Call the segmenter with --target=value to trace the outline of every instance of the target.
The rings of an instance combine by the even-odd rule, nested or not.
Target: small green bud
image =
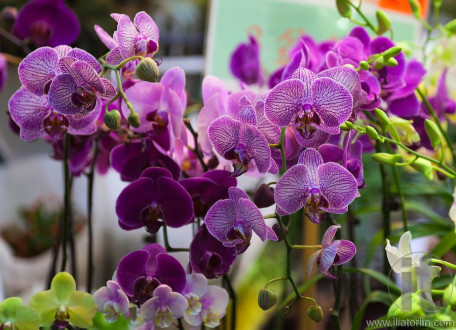
[[[103,117],[104,122],[107,127],[112,130],[116,130],[120,127],[121,121],[121,116],[119,111],[117,110],[112,110],[110,111],[105,113]]]
[[[136,71],[135,72],[138,78],[144,81],[151,82],[157,82],[159,75],[159,71],[158,67],[156,63],[153,59],[149,57],[144,57],[139,63],[136,67]]]
[[[348,63],[343,65],[346,67],[350,67],[348,68],[357,69],[353,66],[355,65],[349,64]]]
[[[431,180],[433,179],[432,164],[430,161],[420,158],[411,164],[411,165],[416,171],[422,173],[427,179]]]
[[[140,125],[140,119],[138,114],[136,113],[130,113],[127,120],[129,125],[133,126],[134,128],[138,128]]]
[[[360,69],[363,70],[369,70],[370,65],[369,64],[367,61],[361,61],[359,64]]]
[[[454,19],[452,20],[446,24],[445,24],[444,28],[449,32],[453,34],[456,34],[456,19]]]
[[[321,322],[323,318],[324,315],[323,314],[322,308],[318,305],[313,305],[315,306],[311,306],[307,309],[307,313],[309,317],[309,318],[316,322]]]
[[[341,123],[340,129],[344,131],[350,131],[350,128],[345,124],[347,123],[343,123],[342,125]]]
[[[401,159],[401,155],[397,154],[381,153],[375,153],[371,156],[373,160],[381,164],[390,165],[394,165]]]
[[[387,31],[391,28],[391,22],[388,16],[384,11],[378,10],[376,13],[377,23],[378,21],[378,27],[376,33],[379,35],[381,35]]]
[[[382,110],[378,108],[377,107],[374,111],[375,114],[382,128],[385,129],[391,124],[391,122],[387,114]]]
[[[366,133],[369,137],[370,138],[374,140],[377,140],[379,137],[378,132],[371,126],[366,126]]]
[[[410,7],[413,14],[415,18],[420,19],[421,15],[421,7],[417,0],[408,0],[409,4]]]
[[[426,118],[425,123],[425,130],[430,140],[432,146],[435,151],[441,142],[441,136],[438,128],[436,124],[432,121]]]
[[[337,9],[339,13],[342,17],[349,18],[352,16],[351,9],[351,8],[348,2],[350,0],[336,0],[336,3]]]
[[[258,298],[258,306],[264,310],[268,310],[276,304],[277,300],[277,295],[273,290],[265,288],[263,288],[259,291]]]
[[[355,127],[353,123],[349,121],[345,121],[347,122],[344,122],[344,125],[350,129],[354,129],[354,127]]]
[[[397,60],[393,57],[390,58],[386,61],[384,63],[385,66],[388,66],[393,67],[398,65],[398,64]]]
[[[402,49],[403,48],[398,46],[394,46],[381,53],[384,60],[386,61],[391,58],[396,56],[401,53]]]

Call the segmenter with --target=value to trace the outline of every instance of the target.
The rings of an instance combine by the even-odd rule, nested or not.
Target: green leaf
[[[441,257],[450,250],[456,245],[456,232],[452,231],[443,236],[439,243],[435,246],[431,253],[436,256]]]
[[[342,17],[349,18],[352,16],[350,4],[347,2],[350,0],[336,0],[336,3],[337,9],[339,13]]]
[[[343,268],[343,272],[352,273],[359,273],[370,276],[371,277],[384,285],[388,287],[391,292],[397,295],[401,295],[401,291],[397,285],[392,280],[383,274],[377,271],[372,269],[360,268],[356,268],[346,267],[348,268]]]
[[[93,325],[91,329],[89,330],[118,330],[129,329],[129,321],[122,315],[120,315],[118,319],[115,322],[111,323],[107,322],[103,314],[97,311],[97,312],[93,320]]]
[[[411,225],[408,228],[414,238],[424,237],[432,235],[443,236],[448,233],[448,226],[440,225],[442,224],[425,222]],[[388,238],[390,239],[391,243],[397,243],[400,237],[403,233],[403,228],[396,230],[390,234]]]
[[[392,302],[392,297],[389,293],[381,291],[372,291],[366,298],[360,308],[358,312],[355,316],[352,323],[351,329],[354,330],[362,329],[362,323],[364,316],[364,315],[369,304],[375,302],[379,302],[384,304],[388,306],[390,306]]]

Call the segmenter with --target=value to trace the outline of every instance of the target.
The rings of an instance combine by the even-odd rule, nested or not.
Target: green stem
[[[87,292],[90,293],[92,289],[93,275],[94,270],[93,255],[93,227],[92,223],[93,209],[93,192],[95,173],[95,167],[96,163],[99,153],[99,140],[102,136],[97,136],[94,141],[94,152],[90,169],[90,171],[87,175],[88,182],[87,191],[87,213],[88,211],[87,220],[88,232],[87,265],[87,271],[86,278],[87,288]]]
[[[124,65],[131,61],[137,59],[141,59],[141,60],[145,57],[141,56],[134,56],[132,57],[131,57],[127,59],[126,59],[120,63],[116,66],[115,65],[115,70],[117,71],[121,69]]]
[[[456,265],[453,264],[439,259],[432,258],[429,260],[433,263],[435,263],[443,265],[454,270],[456,270]]]
[[[184,326],[183,325],[182,320],[180,317],[178,320],[177,318],[178,324],[178,329],[180,330],[184,330]]]
[[[271,214],[263,216],[264,219],[276,218],[280,217],[276,214]]]
[[[123,89],[122,83],[119,71],[116,70],[116,76],[118,87],[118,94],[119,92],[125,102],[131,113],[133,114],[135,113],[132,106],[124,92]]]
[[[204,172],[208,172],[208,167],[204,160],[203,156],[199,147],[198,140],[198,134],[193,128],[191,124],[190,119],[186,118],[185,117],[184,122],[185,126],[188,128],[193,137],[195,146],[194,148],[186,147],[190,150],[196,155],[200,162],[203,168]]]
[[[110,105],[118,99],[120,98],[118,97],[122,97],[121,96],[120,92],[118,92],[115,97],[108,102],[105,106],[105,113],[108,113],[108,109],[109,105]]]
[[[373,24],[370,21],[362,12],[361,9],[361,4],[358,6],[357,6],[350,1],[347,1],[347,2],[351,7],[355,9],[355,10],[359,15],[365,22],[368,27],[371,28],[374,33],[377,33],[377,31]]]
[[[268,285],[272,283],[277,281],[288,280],[288,277],[286,276],[282,276],[280,277],[274,278],[270,280],[266,283],[264,287],[267,288]]]
[[[227,274],[223,274],[223,280],[225,283],[228,290],[228,292],[232,302],[231,324],[231,330],[235,330],[236,328],[236,309],[237,301],[236,294],[233,287],[231,283],[231,281]]]
[[[281,130],[280,143],[279,141],[281,154],[282,166],[282,170],[284,174],[287,170],[286,157],[285,155],[284,144],[286,129],[286,127],[283,127]]]
[[[62,220],[62,234],[61,238],[62,244],[62,249],[61,272],[65,271],[67,259],[67,248],[68,230],[68,226],[70,219],[70,183],[69,160],[69,155],[70,139],[71,135],[67,133],[65,137],[64,148],[64,157],[63,161],[64,167],[64,212]]]
[[[323,247],[320,245],[293,245],[290,247],[294,250],[296,249],[300,249],[315,248],[320,249]]]
[[[447,145],[451,152],[453,160],[453,164],[455,164],[456,162],[456,157],[455,152],[452,146],[452,142],[447,133],[442,126],[436,112],[421,89],[417,88],[416,90],[423,102],[430,115],[434,121],[437,125],[446,142]]]
[[[174,248],[170,246],[168,237],[167,228],[166,224],[163,224],[163,231],[164,243],[165,247],[168,252],[187,252],[190,250],[187,248]]]

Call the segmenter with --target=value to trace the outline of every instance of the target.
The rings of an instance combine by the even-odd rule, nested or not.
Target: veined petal
[[[246,192],[241,189],[234,186],[228,189],[229,198],[234,201],[236,201],[240,199],[249,199],[249,197]]]
[[[13,94],[9,101],[9,109],[12,119],[23,129],[30,131],[40,132],[40,136],[44,135],[43,120],[50,114],[51,110],[45,96],[38,96],[29,91],[24,87],[21,88]]]
[[[315,112],[319,115],[323,123],[322,126],[337,127],[337,128],[350,117],[353,105],[353,99],[349,92],[344,86],[329,78],[318,78],[312,86],[312,92]]]
[[[126,15],[122,15],[118,22],[117,32],[117,36],[119,45],[119,49],[122,56],[125,59],[129,58],[135,55],[135,50],[136,44],[135,46],[136,37],[138,33],[136,28],[134,24],[132,23],[130,18]]]
[[[314,266],[316,260],[320,255],[322,251],[323,250],[319,250],[315,252],[309,257],[309,259],[307,263],[307,267],[308,277],[311,277],[312,275],[313,266]]]
[[[183,93],[185,93],[185,85],[186,81],[185,76],[185,72],[179,67],[175,66],[167,70],[164,74],[160,80],[161,85],[162,84],[166,87],[172,90],[173,90],[180,98]]]
[[[222,243],[227,241],[226,236],[228,232],[232,229],[236,222],[236,203],[232,200],[218,200],[208,211],[205,220],[207,228],[210,234]]]
[[[19,64],[18,73],[22,84],[31,92],[37,95],[43,95],[46,84],[55,77],[55,70],[57,66],[59,58],[58,53],[53,48],[47,47],[42,47],[32,52]]]
[[[141,305],[139,313],[144,320],[146,323],[155,319],[156,314],[160,307],[159,304],[159,296],[148,299],[145,303]]]
[[[335,163],[328,163],[321,165],[318,169],[318,174],[320,181],[320,193],[326,198],[329,203],[329,207],[338,208],[342,208],[348,206],[354,199],[357,195],[357,182],[353,175],[346,169],[340,165]]]
[[[289,124],[293,116],[298,110],[305,95],[306,87],[305,83],[298,79],[290,79],[280,83],[271,90],[265,101],[265,114],[271,122],[280,126],[285,126]]]
[[[116,47],[117,47],[117,43],[116,42],[104,29],[97,25],[95,25],[94,28],[98,36],[102,42],[107,48],[111,50]]]
[[[238,146],[240,139],[241,124],[238,120],[234,120],[227,116],[222,116],[210,124],[208,131],[209,140],[216,151],[222,156],[224,156],[226,152]]]
[[[261,115],[258,120],[257,126],[260,131],[265,137],[269,144],[270,143],[278,143],[280,140],[280,132],[281,134],[280,128],[276,125],[272,123],[263,115]]]
[[[76,289],[76,283],[73,277],[69,273],[65,272],[61,272],[56,274],[53,279],[51,283],[51,290],[55,297],[56,302],[62,304],[66,304],[70,299],[72,294]]]
[[[117,93],[116,89],[112,83],[107,79],[103,78],[100,78],[102,83],[104,86],[105,92],[101,95],[99,96],[102,97],[103,99],[107,99],[109,100],[115,97]]]
[[[303,96],[306,100],[310,99],[312,94],[311,89],[313,82],[317,79],[317,75],[312,71],[306,68],[301,67],[294,71],[291,77],[293,79],[298,79],[302,81],[304,83],[305,89]]]
[[[80,61],[85,62],[91,66],[98,74],[100,73],[102,69],[100,64],[96,58],[94,56],[83,50],[78,48],[74,48],[65,56],[73,57],[79,60]]]
[[[85,62],[81,61],[77,61],[71,65],[71,67],[75,74],[74,77],[77,84],[85,87],[85,89],[89,87],[96,90],[97,92],[102,94],[105,93],[105,89],[104,85],[102,81],[95,70],[93,69],[91,65]]]
[[[324,234],[323,238],[322,239],[322,247],[324,248],[330,245],[331,244],[338,229],[342,227],[339,225],[333,225],[329,227]]]
[[[67,56],[67,55],[72,49],[73,48],[67,45],[60,45],[56,47],[53,49],[57,52],[59,59],[63,57]]]
[[[75,105],[72,101],[72,94],[77,90],[78,86],[75,80],[71,74],[60,74],[54,78],[51,84],[49,91],[49,102],[52,107],[58,112],[64,114],[72,115],[77,113],[81,111],[81,107]]]
[[[241,141],[245,146],[248,153],[252,155],[256,165],[259,173],[266,173],[271,166],[271,151],[268,143],[266,139],[256,127],[250,125],[246,125],[242,131]]]
[[[155,22],[146,12],[142,11],[138,13],[137,13],[134,19],[134,24],[142,34],[151,39],[156,41],[157,43],[159,40],[159,29]]]
[[[177,292],[172,292],[167,295],[166,302],[166,304],[170,310],[173,316],[173,318],[179,318],[183,317],[188,307],[188,302],[186,298],[179,293]]]
[[[319,179],[317,170],[319,166],[323,164],[323,158],[317,150],[312,148],[307,148],[309,149],[304,150],[300,156],[298,160],[298,164],[302,164],[306,166],[308,170],[308,175],[312,183],[312,187],[317,187],[319,183]]]
[[[120,52],[120,48],[117,46],[110,51],[106,58],[106,62],[111,65],[116,65],[120,64],[123,60],[124,59]]]
[[[257,117],[255,109],[251,106],[246,106],[241,109],[236,118],[238,120],[245,124],[248,124],[253,126],[257,126]]]
[[[337,252],[337,250],[340,244],[340,241],[335,241],[321,251],[320,257],[319,268],[322,273],[327,273],[329,269],[332,265],[335,259]]]
[[[242,219],[260,238],[263,241],[265,241],[267,236],[267,231],[265,222],[260,210],[258,208],[254,203],[247,199],[240,199],[237,204],[237,208],[236,208],[238,219]]]
[[[94,109],[87,113],[83,112],[80,112],[73,115],[67,115],[66,117],[69,122],[68,133],[76,135],[89,135],[93,133],[96,129],[95,121],[98,119],[102,108],[100,99],[98,97]]]
[[[205,77],[202,83],[202,96],[204,104],[215,94],[219,94],[220,103],[226,106],[228,96],[228,92],[223,82],[219,78],[210,75]],[[224,115],[224,108],[223,113]]]
[[[191,273],[193,274],[188,274],[186,277],[186,283],[185,287],[183,291],[184,294],[192,293],[199,297],[202,297],[205,293],[207,289],[207,286],[208,282],[206,277],[202,274],[196,273]]]
[[[343,264],[347,262],[353,258],[356,253],[356,248],[355,244],[350,241],[346,240],[340,240],[340,243],[337,249],[335,261],[334,260],[333,265],[338,265]]]
[[[296,212],[305,205],[310,195],[310,186],[311,182],[309,176],[307,167],[304,165],[298,164],[289,169],[279,180],[275,188],[274,194],[274,198],[278,206],[283,210],[289,214]]]

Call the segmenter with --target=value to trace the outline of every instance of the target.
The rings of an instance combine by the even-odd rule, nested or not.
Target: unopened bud
[[[374,111],[377,118],[382,128],[385,129],[392,123],[386,113],[382,110],[378,108],[377,107]]]
[[[394,46],[383,52],[382,53],[383,59],[386,61],[391,58],[396,56],[401,53],[402,49],[402,48],[398,46]]]
[[[104,114],[103,119],[105,124],[109,129],[114,130],[118,130],[119,126],[120,128],[121,120],[121,116],[119,111],[117,110],[112,110]]]
[[[336,0],[336,3],[337,9],[339,13],[342,17],[349,18],[351,17],[351,8],[348,2],[350,0]]]
[[[445,290],[443,295],[443,299],[446,304],[454,306],[455,304],[456,306],[456,288],[453,283],[450,283]]]
[[[376,32],[379,36],[380,35],[384,33],[389,30],[391,26],[391,22],[389,18],[386,13],[380,10],[379,9],[376,13],[377,20],[378,24],[378,27]]]
[[[127,120],[129,125],[130,125],[135,128],[138,128],[140,125],[140,119],[138,114],[136,113],[130,113]]]
[[[322,321],[323,317],[323,312],[320,306],[318,305],[313,305],[315,306],[311,306],[307,309],[307,313],[309,317],[309,318],[316,322],[318,322]]]
[[[136,71],[135,72],[138,78],[144,81],[151,82],[157,82],[159,75],[159,71],[158,67],[156,63],[153,59],[149,57],[144,57],[139,63],[136,67]]]
[[[278,239],[278,241],[282,241],[283,239],[283,234],[280,225],[277,223],[275,223],[272,227],[272,229],[276,235]],[[285,234],[288,234],[288,228],[286,227],[284,227]]]
[[[417,0],[408,0],[409,4],[410,7],[412,12],[415,17],[415,18],[420,19],[421,13],[421,9],[420,5]]]
[[[259,291],[258,300],[258,306],[264,310],[268,310],[276,304],[277,300],[277,295],[273,290],[265,288],[263,288]]]
[[[386,62],[385,60],[384,64],[386,66],[394,67],[398,65],[398,61],[393,57],[389,58]]]
[[[432,164],[430,161],[420,158],[419,158],[410,165],[418,172],[422,173],[427,179],[432,180],[433,178],[432,168]]]
[[[15,7],[9,6],[7,6],[2,10],[1,15],[2,21],[4,22],[6,26],[10,27],[13,26],[17,18],[18,12],[18,11]]]
[[[367,61],[361,61],[359,64],[360,69],[363,70],[369,70],[370,65],[369,64]]]
[[[381,153],[374,153],[371,157],[373,158],[372,159],[381,164],[390,165],[394,165],[401,159],[401,155],[397,154]]]
[[[379,137],[378,132],[375,130],[376,129],[370,126],[366,126],[366,133],[369,137],[371,139],[375,140],[379,139]]]
[[[263,183],[258,188],[255,193],[253,197],[254,204],[258,207],[261,208],[268,207],[274,204],[275,203],[274,198],[274,188],[270,187],[267,185]]]
[[[446,24],[445,24],[444,28],[449,32],[453,34],[456,34],[456,19],[454,19],[452,20]]]
[[[439,130],[436,124],[432,121],[426,118],[425,123],[425,130],[428,136],[432,146],[435,151],[441,142],[441,138]]]

